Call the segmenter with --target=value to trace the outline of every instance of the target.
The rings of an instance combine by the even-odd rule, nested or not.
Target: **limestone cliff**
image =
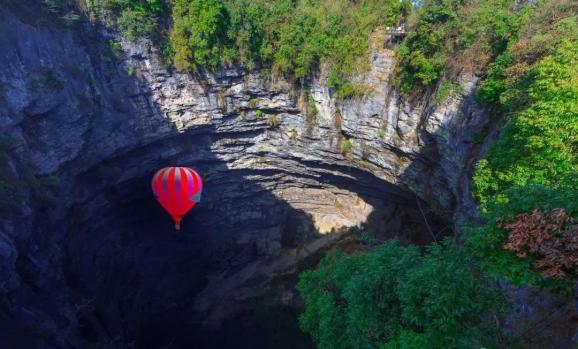
[[[0,9],[0,134],[8,136],[6,176],[18,189],[18,205],[4,211],[0,217],[0,323],[15,321],[27,342],[14,345],[98,347],[177,343],[201,346],[222,342],[202,336],[202,326],[218,326],[251,306],[254,299],[267,299],[270,305],[298,306],[291,282],[278,281],[292,277],[300,263],[337,240],[346,228],[361,226],[380,239],[395,237],[404,242],[425,243],[451,229],[446,222],[474,212],[468,185],[470,161],[476,150],[471,140],[484,122],[484,114],[472,101],[478,78],[467,74],[461,77],[462,92],[434,106],[429,92],[409,102],[400,97],[390,82],[396,62],[394,51],[383,41],[377,41],[370,59],[370,70],[355,78],[372,89],[365,98],[337,101],[326,86],[323,71],[307,82],[308,91],[292,83],[237,66],[194,74],[176,71],[161,62],[156,48],[148,42],[128,42],[112,31],[85,21],[70,28]],[[183,231],[175,235],[169,218],[152,198],[148,186],[155,169],[171,165],[193,166],[203,174],[207,185],[203,201],[185,220]],[[48,186],[45,179],[57,177],[59,184]]]

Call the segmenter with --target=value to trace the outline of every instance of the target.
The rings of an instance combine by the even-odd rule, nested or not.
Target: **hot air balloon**
[[[170,214],[174,221],[176,230],[180,230],[180,224],[183,217],[186,214],[200,201],[203,187],[203,181],[201,177],[197,172],[190,168],[184,167],[165,167],[156,172],[152,179],[152,189],[156,199],[165,210]]]

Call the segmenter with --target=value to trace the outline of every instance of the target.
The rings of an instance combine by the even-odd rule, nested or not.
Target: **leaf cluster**
[[[306,303],[306,309],[300,319],[301,328],[311,335],[319,348],[449,348],[482,347],[494,344],[493,331],[487,321],[492,314],[497,314],[502,310],[503,300],[486,279],[477,272],[464,248],[447,243],[432,245],[424,256],[416,247],[403,247],[391,240],[368,253],[348,255],[339,251],[333,251],[323,259],[317,269],[302,273],[297,287]]]
[[[535,268],[541,270],[543,277],[563,278],[568,273],[575,273],[578,269],[578,224],[563,208],[544,213],[536,209],[529,213],[518,214],[513,222],[499,222],[498,226],[509,231],[508,240],[504,247],[507,250],[513,251],[519,258],[525,258],[530,255],[535,256],[534,261]]]

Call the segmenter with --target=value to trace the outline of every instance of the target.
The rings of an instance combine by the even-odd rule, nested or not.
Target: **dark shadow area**
[[[120,330],[135,341],[137,347],[159,347],[172,343],[172,347],[215,347],[212,341],[230,337],[230,344],[240,348],[246,340],[247,347],[255,347],[253,340],[263,341],[267,333],[252,337],[231,327],[206,339],[201,324],[204,314],[197,313],[194,308],[195,295],[205,287],[209,276],[234,272],[248,263],[275,253],[282,247],[282,238],[285,222],[302,222],[293,229],[295,242],[303,241],[315,235],[308,216],[303,212],[295,210],[256,184],[245,179],[246,170],[229,170],[224,162],[211,155],[210,149],[213,129],[209,128],[165,137],[162,141],[100,164],[112,173],[137,166],[140,170],[128,179],[112,184],[118,177],[98,177],[92,169],[77,179],[79,192],[88,187],[103,186],[98,195],[81,204],[67,240],[68,248],[69,282],[84,294],[94,297],[91,312],[87,312],[82,331],[87,337],[97,339]],[[150,189],[150,179],[158,168],[171,165],[192,166],[204,176],[205,186],[202,202],[184,219],[182,231],[175,232],[170,218],[153,198]],[[296,318],[291,318],[292,322],[274,322],[282,327],[289,327],[295,336],[308,342],[296,327]],[[160,154],[174,152],[174,156],[159,158],[150,154]],[[92,207],[94,201],[107,202],[102,207]],[[288,331],[269,326],[268,331]]]

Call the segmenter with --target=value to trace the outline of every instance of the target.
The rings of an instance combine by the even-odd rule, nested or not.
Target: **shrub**
[[[340,151],[344,156],[349,154],[350,153],[352,148],[352,144],[350,140],[346,138],[342,138],[341,142],[340,143]]]
[[[488,279],[480,276],[472,267],[471,261],[464,249],[446,242],[440,245],[431,246],[426,255],[421,255],[416,247],[402,247],[394,242],[387,242],[369,253],[348,255],[335,250],[324,257],[316,269],[301,273],[298,289],[306,304],[305,311],[300,318],[300,327],[311,335],[318,348],[452,348],[493,347],[495,343],[495,329],[486,320],[492,315],[500,314],[504,300],[492,287]]]
[[[531,284],[553,289],[570,290],[576,272],[569,269],[572,259],[564,256],[576,253],[565,229],[555,234],[551,231],[552,222],[551,212],[564,212],[568,222],[578,216],[578,121],[576,117],[578,88],[575,82],[578,78],[575,67],[578,62],[578,31],[578,27],[571,7],[553,16],[543,14],[552,12],[551,5],[563,2],[541,3],[521,31],[525,35],[511,44],[492,64],[478,94],[478,101],[488,104],[503,121],[499,139],[476,166],[473,178],[474,192],[486,221],[482,226],[469,228],[465,238],[468,248],[485,272],[515,284]],[[563,241],[567,246],[555,247]],[[543,276],[557,276],[555,280]],[[535,239],[539,237],[541,242],[537,245]]]
[[[172,19],[174,24],[169,39],[174,50],[174,62],[180,68],[194,70],[200,67],[215,68],[221,63],[241,62],[251,68],[258,62],[271,66],[274,73],[287,75],[299,79],[309,76],[323,62],[327,64],[332,72],[341,79],[345,79],[360,68],[359,58],[368,55],[370,33],[377,27],[384,24],[391,25],[401,20],[409,10],[409,2],[393,0],[355,3],[350,2],[302,1],[297,2],[288,0],[265,1],[231,0],[223,1],[209,0],[173,1]]]
[[[364,97],[368,95],[373,92],[373,88],[365,84],[345,82],[345,83],[336,86],[335,97],[340,100],[353,99],[359,99]]]
[[[166,2],[162,0],[90,0],[86,2],[88,10],[105,19],[112,17],[116,22],[127,38],[134,39],[144,37],[154,39],[160,34],[159,21],[161,16],[167,7]]]
[[[489,200],[485,216],[487,223],[479,226],[471,226],[465,229],[465,243],[473,257],[477,260],[482,270],[486,273],[494,277],[504,278],[509,282],[517,285],[522,284],[529,284],[547,287],[566,287],[566,281],[545,280],[534,266],[535,258],[531,255],[523,259],[518,257],[513,252],[502,248],[508,241],[508,231],[497,225],[496,222],[510,222],[516,220],[516,215],[531,212],[535,209],[545,212],[560,208],[564,208],[568,215],[575,217],[578,213],[578,189],[554,189],[543,186],[529,186],[507,190],[504,194],[509,200]]]
[[[432,99],[433,104],[439,104],[444,101],[449,97],[460,91],[461,87],[460,85],[449,80],[444,80],[441,84],[436,91],[435,95],[433,101]]]
[[[522,91],[532,102],[508,121],[504,128],[500,139],[489,151],[485,161],[479,163],[474,176],[474,183],[477,197],[483,205],[491,199],[505,200],[504,191],[509,188],[520,187],[529,184],[539,184],[557,188],[578,186],[578,120],[575,113],[578,108],[578,86],[574,82],[578,77],[578,71],[574,68],[578,62],[578,45],[563,41],[552,56],[548,56],[539,61],[526,73],[529,79]]]
[[[307,90],[307,116],[308,120],[312,122],[313,121],[317,119],[318,113],[317,107],[315,101],[311,95],[309,90],[308,92]]]
[[[124,10],[118,18],[118,24],[125,36],[129,39],[135,39],[141,37],[151,37],[154,33],[156,29],[156,19],[143,8],[133,9],[128,8]]]
[[[509,40],[514,37],[522,24],[527,20],[531,7],[527,6],[517,9],[508,0],[466,1],[435,0],[427,3],[418,11],[415,29],[409,33],[397,51],[400,61],[397,70],[397,77],[402,93],[407,94],[414,89],[418,89],[428,87],[439,79],[444,71],[455,74],[466,69],[476,73],[479,69],[483,71],[486,64],[496,55],[504,51]]]
[[[255,111],[255,116],[260,119],[264,118],[265,117],[265,113],[261,110],[259,110],[259,109]]]
[[[542,272],[543,277],[563,278],[568,273],[576,273],[578,269],[578,225],[575,219],[566,213],[565,209],[557,209],[544,213],[536,209],[529,213],[518,214],[513,222],[499,222],[497,226],[509,231],[508,240],[504,248],[515,253],[517,257],[525,258],[530,255],[534,256],[534,267]]]
[[[115,57],[119,57],[122,55],[123,51],[122,46],[119,42],[112,40],[108,40],[107,44],[109,49]]]
[[[221,58],[224,49],[229,40],[226,35],[229,20],[223,1],[213,0],[173,0],[172,15],[174,21],[170,36],[171,44],[174,51],[174,62],[177,67],[184,69],[194,70],[201,66],[215,69],[221,62]]]
[[[272,128],[278,127],[279,123],[276,116],[274,115],[270,115],[267,120],[268,125]]]
[[[401,92],[407,93],[415,86],[426,86],[438,79],[446,62],[446,54],[444,48],[444,43],[448,36],[450,28],[458,25],[457,8],[461,2],[447,1],[435,1],[422,8],[418,14],[418,20],[414,31],[408,35],[400,47],[397,52],[401,62],[397,71],[398,77],[401,82]]]

